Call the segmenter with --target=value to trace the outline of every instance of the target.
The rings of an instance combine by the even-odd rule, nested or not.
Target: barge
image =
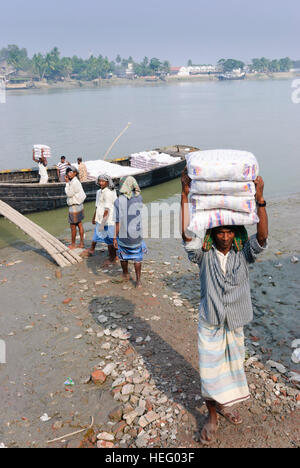
[[[51,210],[66,206],[65,183],[58,182],[56,166],[48,167],[48,171],[49,180],[47,184],[39,184],[39,177],[37,168],[15,170],[0,170],[0,199],[21,213],[27,213]],[[155,148],[155,151],[168,154],[176,158],[181,157],[175,163],[143,172],[134,176],[142,189],[164,183],[181,176],[181,173],[185,167],[186,163],[185,157],[187,153],[200,149],[186,145],[173,145],[160,148]],[[90,202],[95,201],[96,193],[99,188],[93,180],[81,183],[87,196],[85,202]],[[130,166],[130,156],[110,160],[109,162],[123,166]],[[118,179],[114,181],[118,184]]]

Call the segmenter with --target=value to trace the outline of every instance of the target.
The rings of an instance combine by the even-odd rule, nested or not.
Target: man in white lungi
[[[200,439],[203,444],[210,445],[214,442],[218,425],[218,414],[222,415],[231,423],[236,425],[241,424],[242,420],[237,410],[232,408],[234,404],[247,400],[250,396],[244,368],[245,359],[243,326],[252,320],[253,314],[250,291],[248,264],[254,262],[258,254],[267,248],[268,224],[265,201],[263,195],[264,183],[261,177],[255,179],[257,212],[259,220],[257,227],[257,233],[248,238],[247,232],[244,226],[222,226],[208,230],[202,243],[199,238],[191,238],[187,230],[190,221],[189,217],[188,198],[191,182],[185,170],[182,176],[182,194],[181,198],[182,216],[182,236],[189,260],[199,265],[200,275],[200,295],[198,340],[201,393],[206,403],[209,414],[208,419],[202,429]]]

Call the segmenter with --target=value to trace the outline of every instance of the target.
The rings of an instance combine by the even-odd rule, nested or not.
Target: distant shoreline
[[[197,82],[218,81],[218,77],[215,75],[193,75],[185,77],[177,76],[168,76],[165,80],[149,81],[146,79],[140,77],[136,79],[117,78],[101,79],[101,78],[91,81],[86,81],[72,80],[56,82],[36,82],[33,87],[29,88],[11,89],[7,86],[6,91],[25,91],[40,90],[63,89],[71,89],[86,88],[95,89],[104,87],[128,85],[133,86],[151,86],[164,83],[168,84],[184,82]],[[255,73],[247,74],[244,80],[253,81],[278,80],[298,78],[300,73],[292,72],[279,72],[277,73]]]

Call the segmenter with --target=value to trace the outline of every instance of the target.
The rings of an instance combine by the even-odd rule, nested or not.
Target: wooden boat
[[[46,184],[39,184],[39,177],[37,168],[15,170],[4,170],[0,171],[0,199],[22,213],[26,213],[50,210],[66,206],[65,183],[58,183],[56,166],[48,167],[49,182]],[[143,172],[134,176],[142,189],[166,182],[179,177],[185,166],[185,155],[190,152],[198,150],[198,148],[182,145],[174,145],[161,148],[155,148],[156,151],[162,152],[181,159],[173,164]],[[86,201],[95,201],[96,193],[99,188],[94,181],[83,182],[83,187],[87,196]],[[111,160],[110,162],[123,166],[130,166],[130,156]]]
[[[245,79],[246,75],[246,73],[245,72],[241,73],[234,73],[226,72],[226,73],[218,75],[218,79],[221,81],[224,81],[229,80],[227,81],[236,80],[241,80]]]

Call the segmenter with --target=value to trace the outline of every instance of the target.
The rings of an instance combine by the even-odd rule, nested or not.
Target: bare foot
[[[110,265],[118,263],[117,262],[117,258],[115,259],[111,259],[109,258],[105,260],[103,265],[106,266]]]
[[[87,255],[89,256],[93,256],[95,254],[95,250],[89,249],[87,250],[86,251]]]
[[[80,248],[84,249],[85,247],[85,245],[81,243],[79,244],[79,248]]]
[[[208,418],[207,422],[205,424],[202,429],[200,436],[200,440],[202,444],[206,445],[210,445],[214,443],[216,438],[216,434],[219,424],[217,419],[215,420]]]
[[[67,247],[72,250],[75,249],[76,249],[76,245],[74,244],[72,244]]]
[[[141,289],[143,286],[141,282],[139,281],[140,282],[136,282],[136,284],[135,288],[137,289]]]
[[[111,280],[112,283],[119,283],[117,284],[127,282],[130,280],[130,274],[125,274],[124,276],[123,274],[121,278],[116,278]]]

